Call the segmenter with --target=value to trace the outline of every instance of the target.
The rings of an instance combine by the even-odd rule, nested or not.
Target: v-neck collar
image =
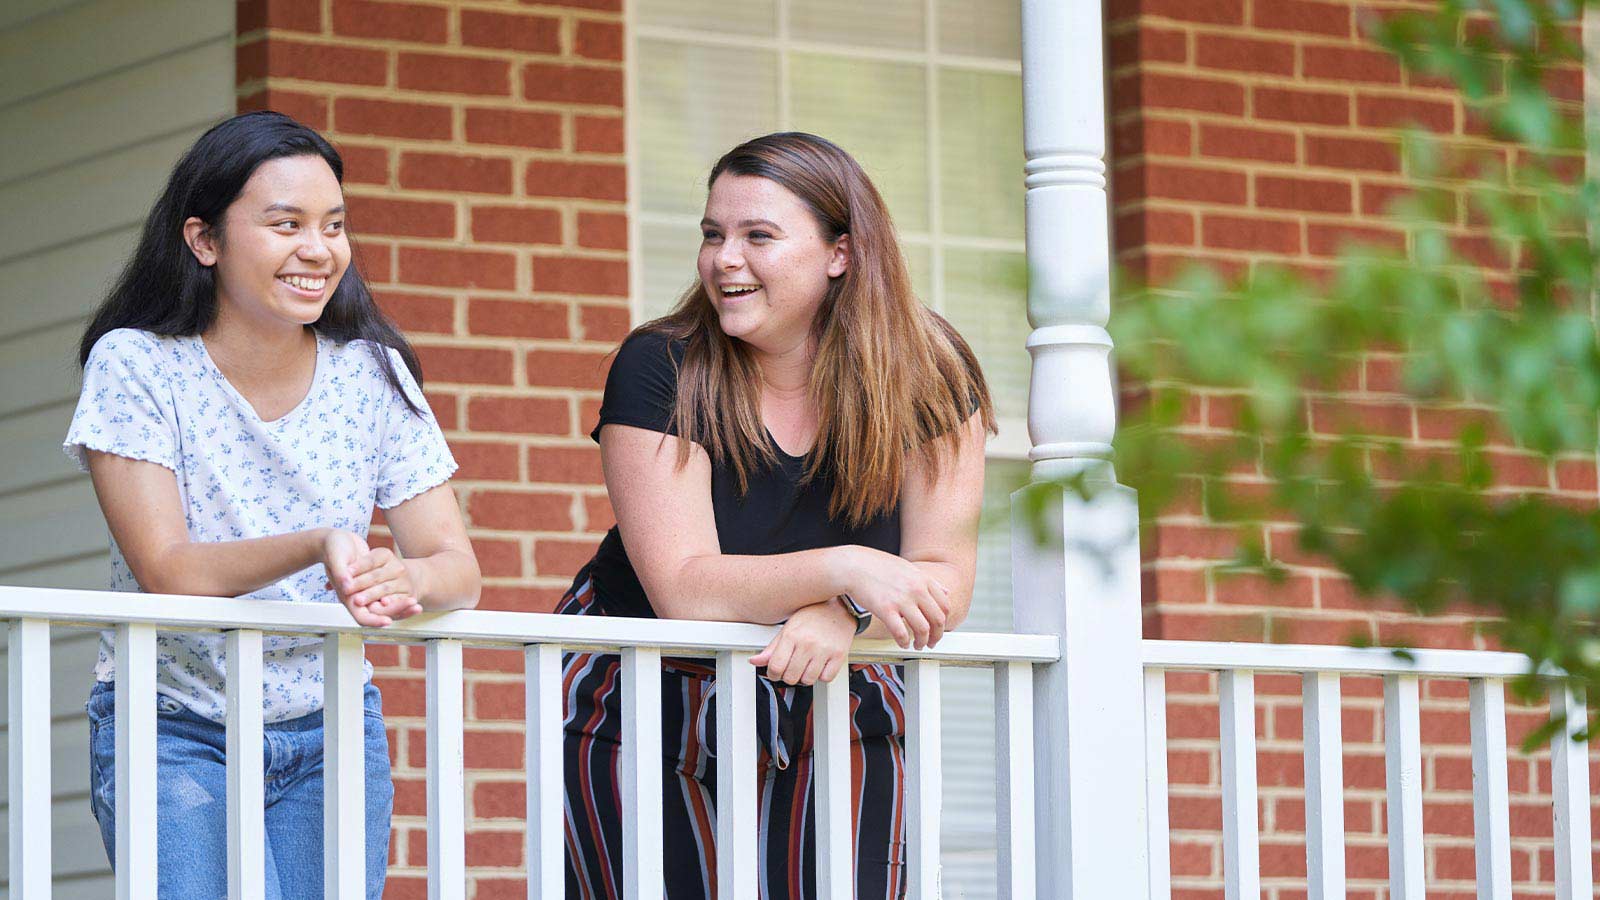
[[[210,354],[202,337],[198,334],[192,337],[203,364],[222,386],[250,415],[255,421],[268,426],[278,426],[293,419],[308,406],[317,392],[325,370],[326,354],[325,339],[320,333],[313,331],[315,342],[315,359],[313,376],[305,395],[287,412],[271,420],[262,419],[255,407],[235,386],[222,371]]]

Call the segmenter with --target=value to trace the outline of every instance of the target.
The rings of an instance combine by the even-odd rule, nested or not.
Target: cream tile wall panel
[[[139,222],[95,236],[72,241],[46,251],[16,258],[0,264],[0,336],[12,336],[21,332],[86,318],[98,304],[133,251],[139,234]]]
[[[0,219],[0,262],[144,221],[173,164],[193,142],[194,134],[185,133],[111,152],[85,162],[0,186],[0,208],[11,213]]]
[[[0,495],[33,484],[71,478],[78,470],[61,450],[61,442],[71,418],[74,407],[71,401],[0,419],[0,464]]]
[[[0,339],[0,423],[7,416],[32,409],[73,400],[77,397],[80,375],[76,360],[76,349],[83,327],[81,322],[74,321],[8,339]]]
[[[92,78],[114,75],[119,69],[233,33],[234,4],[215,0],[95,0],[73,4],[54,4],[60,12],[31,19],[18,28],[0,32],[0,106]],[[172,86],[173,98],[182,100],[189,86]],[[231,61],[226,74],[230,89],[234,81]],[[15,0],[9,0],[0,7],[8,9]]]
[[[216,120],[211,110],[225,108],[234,95],[234,84],[209,76],[234,65],[235,48],[231,35],[225,34],[204,44],[128,67],[112,78],[92,79],[0,109],[0,133],[8,135],[5,149],[0,152],[0,184],[45,169],[60,168],[122,148],[182,132],[186,144]],[[108,81],[115,83],[115,90],[107,90]]]
[[[0,582],[11,584],[9,570],[47,561],[71,559],[97,552],[108,546],[108,535],[88,479],[82,478],[58,485],[34,489],[0,498]]]

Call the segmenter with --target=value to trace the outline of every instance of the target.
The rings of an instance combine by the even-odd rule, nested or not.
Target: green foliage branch
[[[1146,523],[1198,488],[1208,517],[1240,525],[1241,549],[1235,565],[1283,575],[1260,542],[1262,521],[1295,522],[1300,552],[1322,556],[1364,595],[1392,597],[1421,615],[1463,609],[1495,617],[1486,627],[1504,647],[1527,654],[1535,667],[1557,666],[1600,698],[1600,511],[1595,502],[1507,490],[1498,484],[1492,443],[1507,441],[1546,460],[1595,457],[1600,441],[1600,356],[1593,306],[1600,185],[1581,169],[1586,144],[1581,107],[1551,95],[1552,77],[1583,65],[1578,4],[1537,0],[1446,0],[1437,7],[1369,23],[1369,32],[1411,72],[1452,80],[1487,137],[1465,141],[1416,130],[1403,133],[1403,160],[1416,189],[1389,211],[1410,245],[1404,251],[1352,246],[1329,277],[1260,265],[1234,281],[1198,267],[1167,284],[1149,287],[1121,277],[1111,326],[1125,380],[1141,386],[1140,402],[1126,404],[1113,460],[1121,479],[1139,489]],[[1452,441],[1423,450],[1403,437],[1370,434],[1359,405],[1341,407],[1373,358],[1398,362],[1401,396],[1366,398],[1451,407],[1464,422]],[[1490,234],[1496,250],[1516,262],[1510,276],[1494,274],[1466,255],[1457,193],[1466,198],[1466,221]],[[1233,414],[1225,431],[1186,432],[1197,392]],[[1513,685],[1530,698],[1544,688],[1532,674]],[[1548,739],[1558,722],[1529,740]]]

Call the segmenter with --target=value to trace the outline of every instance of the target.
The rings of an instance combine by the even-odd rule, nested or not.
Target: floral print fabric
[[[366,537],[374,506],[388,509],[448,479],[457,466],[419,388],[395,351],[386,349],[407,393],[424,413],[414,414],[385,378],[371,343],[360,340],[341,345],[318,335],[316,368],[307,396],[286,415],[264,422],[215,366],[200,337],[159,336],[133,329],[116,329],[97,341],[85,365],[83,387],[63,449],[85,470],[89,449],[159,464],[174,472],[191,542],[235,541],[323,527],[344,529]],[[226,672],[221,633],[158,633],[158,693],[175,698],[197,714],[217,722],[224,721]],[[322,709],[321,638],[268,637],[264,638],[264,718],[277,723]],[[319,563],[243,597],[251,599],[337,603]],[[143,591],[112,539],[110,588],[121,591]],[[112,632],[103,632],[95,672],[98,682],[114,679]]]

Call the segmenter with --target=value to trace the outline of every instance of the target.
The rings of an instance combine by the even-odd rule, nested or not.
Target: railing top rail
[[[1183,670],[1246,670],[1302,673],[1327,672],[1355,675],[1409,674],[1430,677],[1476,678],[1481,677],[1511,678],[1527,674],[1531,669],[1530,659],[1522,654],[1493,651],[1416,649],[1397,652],[1396,648],[1362,648],[1333,646],[1163,640],[1144,640],[1143,661],[1147,668]],[[1550,670],[1542,674],[1560,678],[1560,671]]]
[[[711,655],[724,650],[760,651],[776,632],[776,627],[739,623],[606,617],[584,617],[502,611],[470,610],[422,614],[381,629],[361,628],[337,605],[116,592],[0,586],[0,619],[39,618],[60,625],[109,626],[126,622],[150,624],[166,629],[218,631],[248,629],[294,634],[361,633],[369,640],[405,643],[445,637],[483,644],[553,643],[581,649],[612,649],[623,646],[653,647],[687,656]],[[1000,661],[1053,662],[1059,658],[1059,640],[1055,635],[963,632],[947,634],[936,647],[920,651],[902,649],[887,640],[859,640],[851,651],[853,661],[928,659],[957,664],[982,664]]]

